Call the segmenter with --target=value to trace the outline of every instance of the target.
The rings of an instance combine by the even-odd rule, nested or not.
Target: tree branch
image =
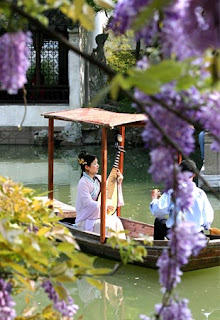
[[[204,128],[196,122],[191,119],[190,119],[185,115],[179,111],[175,109],[174,109],[167,105],[164,101],[160,100],[154,96],[150,96],[151,100],[159,104],[166,109],[172,113],[176,115],[181,119],[194,126],[194,128],[202,130],[204,130]],[[220,143],[220,138],[211,133],[210,133],[212,137]],[[185,111],[191,111],[191,109],[189,109]],[[196,108],[199,110],[199,107]],[[196,109],[195,107],[194,109]]]
[[[75,46],[70,43],[67,38],[66,38],[49,27],[48,27],[43,24],[37,19],[33,17],[15,4],[14,3],[10,3],[6,0],[7,1],[3,1],[9,6],[12,11],[16,12],[27,19],[27,20],[31,22],[48,35],[54,38],[64,45],[69,49],[86,60],[95,65],[101,69],[108,74],[111,78],[116,75],[116,72],[95,58],[91,55],[81,51]]]
[[[116,72],[95,58],[91,55],[81,51],[76,47],[74,46],[64,37],[50,28],[44,25],[37,19],[33,17],[29,14],[13,3],[9,3],[8,1],[4,1],[9,7],[12,11],[16,12],[38,27],[39,29],[43,31],[50,36],[54,38],[64,45],[69,49],[86,60],[95,65],[101,69],[105,72],[112,78],[117,74]],[[176,143],[176,142],[171,139],[157,121],[152,117],[150,113],[146,112],[145,107],[142,103],[138,100],[128,91],[122,90],[127,97],[133,102],[139,106],[143,113],[147,114],[150,120],[154,125],[161,133],[165,139],[177,152],[181,154],[188,164],[191,166],[188,157],[181,149]],[[220,200],[220,196],[218,194],[208,183],[202,176],[198,170],[198,169],[195,170],[192,168],[197,175],[202,181],[207,188]]]
[[[124,92],[129,98],[138,105],[138,106],[142,111],[148,115],[148,117],[150,120],[154,125],[162,134],[165,139],[178,153],[182,154],[183,158],[185,159],[187,163],[193,171],[202,181],[207,188],[215,195],[217,199],[220,199],[220,197],[218,193],[213,189],[203,177],[197,168],[193,168],[191,165],[189,157],[187,156],[173,139],[169,137],[165,131],[160,125],[152,116],[150,113],[146,112],[145,107],[142,103],[130,94],[129,92],[125,91]]]

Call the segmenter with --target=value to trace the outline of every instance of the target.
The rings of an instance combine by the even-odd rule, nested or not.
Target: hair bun
[[[81,150],[81,151],[78,156],[78,158],[84,158],[87,154],[88,153],[84,150]]]

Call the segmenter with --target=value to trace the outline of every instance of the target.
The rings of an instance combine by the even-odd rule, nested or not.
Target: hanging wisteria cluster
[[[149,22],[140,27],[142,29],[135,31],[136,39],[141,39],[148,45],[157,32],[161,38],[162,50],[165,56],[169,56],[174,53],[180,61],[181,60],[189,57],[201,55],[206,48],[220,48],[219,26],[220,14],[220,7],[217,0],[177,0],[172,2],[170,6],[165,7],[163,14],[163,25],[158,28],[159,15],[156,12]],[[146,8],[151,2],[150,0],[119,0],[117,3],[110,26],[116,34],[124,34],[128,29],[132,29],[133,25],[138,14]]]
[[[7,282],[2,279],[0,279],[0,319],[11,320],[12,320],[16,317],[16,313],[14,308],[15,304],[16,303],[12,300],[11,295],[12,288],[11,284]]]
[[[211,148],[215,151],[220,151],[220,92],[215,92],[202,94],[194,87],[184,91],[177,92],[175,89],[175,83],[162,85],[160,92],[154,96],[150,96],[142,92],[138,89],[135,89],[134,95],[141,103],[146,105],[145,109],[147,114],[157,121],[162,127],[164,131],[172,140],[175,144],[179,146],[183,153],[188,156],[193,152],[195,147],[194,128],[186,119],[200,126],[211,133],[214,138]],[[149,170],[153,178],[156,183],[164,182],[166,190],[173,188],[174,183],[179,189],[183,179],[186,181],[185,177],[185,173],[180,173],[178,167],[175,168],[177,153],[174,147],[169,145],[169,143],[153,122],[149,119],[142,135],[146,147],[150,149],[151,162],[151,166]],[[178,196],[185,200],[186,204],[185,208],[189,207],[191,203],[190,196],[192,188],[190,180],[187,183],[188,187],[183,194],[179,192]],[[141,69],[146,69],[150,66],[145,56],[141,61],[138,62],[137,67]],[[176,171],[174,180],[174,167]],[[182,203],[181,209],[185,209]],[[188,197],[184,196],[188,193]]]
[[[168,320],[172,319],[179,320],[193,320],[192,316],[186,299],[179,299],[172,291],[181,280],[181,267],[188,262],[190,255],[196,255],[206,244],[205,235],[197,233],[193,224],[182,222],[177,224],[179,212],[183,212],[191,206],[193,202],[192,192],[193,186],[189,172],[181,172],[177,164],[177,146],[185,156],[189,156],[195,149],[194,132],[194,125],[200,126],[201,130],[207,130],[213,135],[214,141],[211,146],[213,150],[220,151],[220,92],[201,93],[194,87],[181,91],[176,91],[176,82],[163,84],[160,88],[160,92],[154,95],[148,95],[137,88],[133,89],[135,97],[144,107],[146,113],[149,117],[143,135],[145,146],[150,150],[151,164],[149,172],[156,183],[164,182],[165,190],[173,189],[173,209],[176,214],[175,223],[169,235],[169,248],[163,252],[157,263],[160,276],[160,282],[163,287],[163,303],[156,305],[154,319]],[[207,72],[204,68],[205,64],[201,58],[206,49],[220,49],[219,29],[220,21],[220,8],[218,2],[214,0],[174,0],[167,6],[163,7],[163,12],[156,12],[146,25],[140,23],[140,30],[135,29],[136,39],[141,39],[147,46],[155,36],[160,44],[161,54],[164,58],[174,58],[181,61],[187,58],[194,57],[193,65],[201,64],[201,81],[207,77]],[[116,6],[111,23],[111,27],[116,34],[124,33],[135,25],[136,16],[149,5],[152,1],[133,1],[119,0]],[[136,64],[138,69],[145,70],[151,66],[146,56]],[[151,318],[142,314],[139,319],[150,320]],[[139,112],[140,107],[135,105]]]
[[[211,94],[205,94],[201,95],[199,91],[193,87],[185,91],[177,92],[175,88],[175,83],[170,83],[162,86],[159,93],[153,96],[149,96],[135,88],[135,96],[145,107],[146,113],[152,117],[163,129],[165,133],[182,151],[187,157],[193,152],[195,147],[194,135],[194,128],[183,118],[188,118],[192,124],[196,123],[206,130],[212,133],[214,137],[214,141],[211,148],[216,151],[220,150],[220,94],[216,92]],[[174,56],[180,60],[196,55],[195,64],[198,63],[198,58],[206,48],[220,48],[220,37],[218,36],[219,14],[220,9],[215,0],[191,1],[193,0],[175,0],[168,6],[164,8],[163,17],[163,22],[159,24],[160,29],[154,27],[156,13],[150,22],[148,21],[147,26],[141,27],[141,30],[136,31],[136,37],[143,40],[147,45],[149,42],[149,35],[152,39],[152,33],[148,30],[153,30],[157,32],[157,36],[161,43],[162,53],[167,57]],[[180,209],[188,208],[192,201],[190,194],[192,189],[191,182],[185,179],[185,174],[180,173],[178,167],[176,169],[177,153],[175,147],[170,144],[155,124],[149,119],[146,127],[143,133],[143,138],[146,147],[150,149],[151,165],[149,171],[156,183],[163,182],[165,185],[165,190],[176,187],[176,195],[182,198]],[[117,33],[123,33],[133,26],[137,14],[146,8],[151,2],[147,0],[137,1],[132,1],[120,0],[116,6],[111,23],[112,29]],[[148,68],[149,64],[145,56],[142,60],[137,63],[137,68],[144,70]],[[178,191],[183,180],[187,186],[183,193]],[[188,197],[184,196],[188,193]]]
[[[174,229],[170,231],[168,236],[170,240],[168,243],[168,249],[165,249],[157,261],[157,265],[159,269],[159,279],[166,302],[155,305],[155,314],[161,317],[162,320],[168,320],[172,319],[179,320],[193,320],[191,313],[188,307],[188,301],[185,299],[179,300],[176,296],[176,300],[171,294],[174,287],[175,288],[177,284],[181,282],[181,277],[182,273],[181,268],[186,264],[187,264],[191,255],[198,255],[201,249],[205,247],[206,243],[206,237],[203,233],[198,233],[193,223],[183,222],[174,228]],[[142,314],[139,319],[146,320],[150,320],[150,318]]]
[[[0,89],[5,90],[10,94],[17,94],[18,90],[22,88],[27,81],[26,73],[28,69],[30,64],[29,59],[29,52],[28,45],[31,41],[31,33],[29,32],[17,31],[19,32],[7,33],[0,37]]]
[[[164,56],[169,56],[174,53],[178,59],[182,60],[189,57],[201,55],[207,48],[220,48],[219,26],[220,16],[220,7],[218,1],[214,0],[178,0],[173,2],[171,6],[165,9],[164,14],[163,27],[161,31],[161,37]]]
[[[150,4],[151,0],[131,0],[127,1],[121,0],[123,1],[118,1],[114,11],[114,18],[110,21],[109,27],[117,34],[124,34],[127,30],[131,29],[132,25],[134,22],[137,16],[146,6]],[[136,40],[144,39],[146,45],[151,44],[158,30],[158,23],[159,17],[156,11],[151,21],[141,29],[135,33]]]
[[[68,319],[73,319],[73,317],[77,311],[79,307],[75,304],[74,303],[73,299],[68,294],[67,299],[67,301],[59,299],[59,297],[53,286],[52,282],[48,279],[43,282],[42,286],[47,294],[48,294],[49,299],[53,301],[53,303],[54,309],[55,309],[60,312],[63,317],[68,317]]]

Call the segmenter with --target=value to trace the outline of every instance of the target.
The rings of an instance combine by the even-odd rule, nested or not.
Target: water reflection
[[[107,276],[102,279],[103,289],[99,290],[90,285],[85,279],[79,280],[69,288],[76,292],[75,287],[78,289],[78,298],[75,294],[73,297],[80,307],[79,311],[79,315],[83,315],[84,320],[102,319],[103,320],[135,320],[139,319],[139,314],[151,315],[154,311],[154,305],[161,302],[162,297],[161,288],[158,282],[158,272],[155,270],[141,268],[136,266],[129,265],[121,268],[117,273],[112,276]],[[219,307],[220,291],[220,267],[184,273],[182,281],[176,290],[180,298],[188,298],[189,304],[194,320],[220,320],[220,311]],[[104,259],[99,258],[96,262],[96,267],[112,267],[114,262]]]
[[[78,290],[78,294],[81,300],[82,304],[80,311],[83,315],[85,317],[89,316],[89,318],[94,320],[98,319],[109,320],[115,319],[116,320],[124,320],[123,301],[124,298],[123,293],[123,288],[121,287],[103,280],[102,285],[103,287],[101,291],[87,282],[84,278],[77,281]],[[97,312],[92,313],[93,305]]]

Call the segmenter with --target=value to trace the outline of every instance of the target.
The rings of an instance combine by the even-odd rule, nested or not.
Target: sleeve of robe
[[[203,211],[202,213],[204,221],[203,226],[206,229],[204,230],[208,230],[210,227],[214,219],[214,212],[212,207],[209,201],[207,196],[204,191],[202,191],[203,199]]]
[[[89,180],[84,178],[81,178],[78,184],[77,194],[76,203],[75,208],[76,206],[76,212],[77,214],[76,219],[76,223],[80,222],[87,219],[96,219],[100,218],[100,206],[99,202],[92,199],[91,194],[93,187],[93,186]]]
[[[161,197],[158,199],[153,199],[151,203],[150,204],[150,210],[151,212],[154,216],[159,218],[169,214],[170,203],[171,201],[170,191],[166,192],[168,193],[163,193]]]

